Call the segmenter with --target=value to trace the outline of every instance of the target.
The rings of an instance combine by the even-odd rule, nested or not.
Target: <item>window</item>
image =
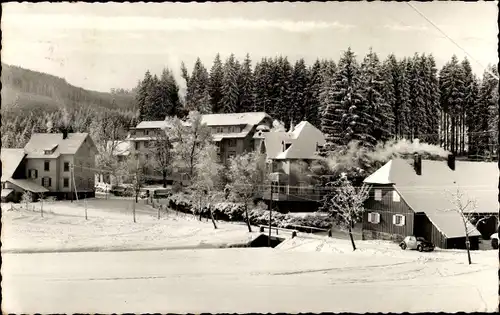
[[[405,224],[405,217],[404,215],[396,214],[397,215],[393,215],[393,224],[397,226],[404,226]]]
[[[400,196],[397,191],[393,190],[395,191],[392,192],[393,202],[400,202]]]
[[[64,179],[63,177],[63,187],[67,188],[68,186],[69,188],[69,178],[65,177]]]
[[[38,177],[38,171],[36,169],[32,169],[28,171],[28,177],[32,179],[37,179]]]
[[[287,150],[291,145],[291,143],[286,143],[285,146],[285,150]]]
[[[50,171],[50,161],[44,161],[44,171]]]
[[[145,136],[148,136],[149,134],[149,130],[145,130],[144,133]]]
[[[236,139],[229,139],[228,145],[230,146],[228,147],[235,147],[236,145]]]
[[[235,153],[234,152],[230,152],[228,155],[228,158],[231,159],[235,157]]]
[[[374,224],[379,224],[380,222],[380,214],[375,212],[372,212],[368,213],[368,222]]]
[[[223,133],[224,132],[223,127],[217,127],[217,133]]]
[[[64,162],[64,172],[69,172],[69,162]]]
[[[375,189],[374,192],[374,199],[378,201],[381,201],[382,199],[382,190],[380,189]]]
[[[42,186],[47,187],[51,187],[51,178],[49,177],[43,177],[42,180]]]
[[[139,141],[135,142],[135,150],[138,150],[139,148],[139,142],[137,142]]]

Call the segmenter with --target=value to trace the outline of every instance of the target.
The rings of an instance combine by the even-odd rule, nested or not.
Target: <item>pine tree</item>
[[[425,125],[425,107],[424,92],[425,86],[423,74],[420,64],[420,58],[418,54],[415,54],[413,58],[407,63],[407,73],[410,84],[409,87],[409,93],[411,96],[409,100],[409,110],[411,114],[409,117],[410,139],[414,139],[419,138],[422,133],[427,129]]]
[[[314,64],[309,68],[308,73],[306,93],[305,118],[306,122],[307,121],[319,129],[321,125],[320,108],[320,100],[321,84],[322,80],[321,75],[321,65],[319,60],[316,60]]]
[[[273,117],[279,117],[279,119],[283,121],[284,125],[287,130],[289,129],[292,116],[290,105],[292,101],[291,91],[292,71],[292,66],[286,57],[279,56],[281,57],[276,58],[274,66],[275,68],[273,84],[273,97],[274,104]]]
[[[255,106],[255,111],[271,113],[271,109],[273,108],[273,104],[271,100],[271,76],[272,70],[270,60],[266,58],[262,58],[261,61],[256,63],[254,74],[254,84]]]
[[[238,74],[239,98],[240,112],[249,112],[254,111],[255,105],[255,100],[254,89],[255,91],[254,82],[254,78],[252,70],[250,55],[247,54]]]
[[[149,70],[145,72],[145,76],[141,83],[136,96],[136,105],[139,111],[140,119],[140,120],[144,120],[147,114],[149,103],[148,104],[149,93],[150,93],[152,89],[153,79]]]
[[[227,113],[233,113],[237,112],[238,100],[239,97],[238,92],[238,68],[236,60],[234,54],[231,54],[227,59],[225,63],[223,68],[224,72],[223,80],[222,101],[222,112]]]
[[[322,119],[322,128],[331,149],[331,145],[346,145],[352,141],[356,141],[362,145],[369,146],[375,144],[375,138],[368,133],[369,126],[373,124],[372,120],[366,109],[365,102],[360,92],[360,70],[354,54],[350,47],[343,55],[339,62],[334,84],[329,86],[328,94],[333,96],[326,105]]]
[[[219,113],[222,108],[222,94],[223,96],[222,90],[223,74],[224,76],[222,62],[220,58],[220,54],[218,53],[215,58],[213,65],[210,72],[209,89],[210,96],[211,100],[212,109],[213,113]]]
[[[439,135],[438,137],[440,123],[439,118],[439,88],[436,65],[433,55],[423,56],[422,61],[422,67],[424,68],[425,96],[425,116],[427,129],[424,131],[427,135],[421,138],[426,142],[437,145],[439,142]]]
[[[336,63],[332,60],[322,60],[320,63],[320,81],[319,104],[319,116],[321,120],[328,104],[332,102],[333,92],[332,88],[334,84],[335,77],[337,69]]]
[[[391,107],[384,97],[385,79],[381,65],[377,55],[370,49],[369,53],[365,57],[361,65],[360,84],[361,82],[361,93],[365,101],[365,108],[373,123],[368,126],[367,132],[370,132],[376,141],[386,141],[390,139],[392,135],[393,125],[393,115]]]
[[[466,58],[461,64],[463,71],[464,95],[463,111],[465,127],[467,131],[467,152],[469,157],[471,157],[478,154],[477,142],[477,134],[475,133],[478,129],[481,113],[476,112],[478,111],[479,85],[478,78],[473,74],[471,66],[468,60]]]
[[[202,63],[200,58],[197,58],[193,70],[192,75],[188,78],[186,70],[182,70],[184,78],[186,79],[187,84],[186,107],[189,111],[197,111],[203,114],[212,113],[212,107],[210,103],[209,84],[209,77],[208,72]]]
[[[442,122],[442,129],[444,132],[444,145],[445,149],[449,149],[452,153],[457,154],[458,127],[458,119],[464,98],[464,92],[463,71],[459,64],[456,56],[454,55],[449,63],[446,64],[441,70],[439,77],[440,100],[441,108],[443,113]]]
[[[499,81],[492,74],[492,73],[498,78],[498,70],[490,65],[484,73],[480,87],[478,104],[476,112],[478,113],[476,136],[478,154],[481,155],[487,159],[490,159],[496,150],[497,142],[494,135],[496,134],[498,127],[498,106],[499,96],[498,87]]]
[[[295,64],[292,71],[291,80],[291,102],[290,115],[291,120],[295,125],[306,118],[306,114],[307,110],[306,106],[307,97],[306,93],[307,89],[308,72],[305,63],[304,59],[300,58]]]

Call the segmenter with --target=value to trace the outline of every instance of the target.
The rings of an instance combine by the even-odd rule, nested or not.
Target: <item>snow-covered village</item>
[[[498,247],[500,170],[499,153],[498,2],[486,2],[136,3],[2,3],[1,200],[2,312],[19,314],[80,313],[254,313],[499,312]]]

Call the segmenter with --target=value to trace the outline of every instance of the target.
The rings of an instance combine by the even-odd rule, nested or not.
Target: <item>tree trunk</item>
[[[209,205],[209,211],[212,222],[214,226],[214,229],[217,229],[217,226],[215,220],[213,216],[213,214]]]
[[[349,235],[353,249],[354,252],[356,249],[355,243],[353,238],[351,225],[349,223],[348,232],[349,230]]]
[[[133,204],[133,222],[136,223],[136,205],[134,201]]]
[[[247,203],[245,201],[245,211],[246,221],[249,232],[252,232],[251,227],[249,220],[248,209]]]

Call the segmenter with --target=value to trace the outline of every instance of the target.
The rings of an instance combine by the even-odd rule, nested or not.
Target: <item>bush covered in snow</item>
[[[301,230],[298,226],[302,226],[329,229],[331,226],[331,222],[327,217],[312,213],[303,217],[294,216],[277,212],[273,212],[272,217],[272,225],[284,228],[291,228]],[[230,221],[239,221],[241,222],[245,220],[245,209],[243,203],[225,202],[219,202],[211,205],[213,214],[217,220]],[[199,214],[199,210],[197,206],[193,205],[192,196],[185,193],[176,193],[168,198],[168,204],[171,209],[182,212],[195,214]],[[263,208],[262,203],[249,210],[249,220],[252,225],[269,225],[269,211]],[[204,216],[208,216],[208,210],[205,206],[202,210]]]

